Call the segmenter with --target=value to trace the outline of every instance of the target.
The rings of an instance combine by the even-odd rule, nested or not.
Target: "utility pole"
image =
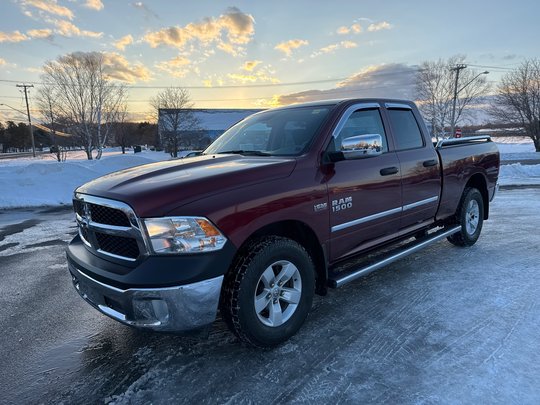
[[[458,93],[458,83],[460,71],[468,67],[464,64],[457,64],[454,68],[450,69],[456,72],[455,75],[455,82],[453,99],[453,103],[451,121],[451,126],[450,137],[454,139],[455,131],[455,117],[456,105]]]
[[[31,88],[35,87],[33,85],[21,84],[17,84],[16,87],[23,88],[24,88],[24,92],[25,96],[27,113],[28,117],[30,135],[32,144],[32,151],[34,159],[36,157],[35,144],[33,131],[32,126],[30,113],[29,109],[29,105],[27,92],[27,88]]]

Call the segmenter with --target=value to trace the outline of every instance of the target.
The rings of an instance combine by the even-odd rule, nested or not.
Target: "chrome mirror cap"
[[[342,140],[341,151],[345,159],[354,159],[377,156],[383,153],[382,135],[378,134],[366,134],[346,138]]]

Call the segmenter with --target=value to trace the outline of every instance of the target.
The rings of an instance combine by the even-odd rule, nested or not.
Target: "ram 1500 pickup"
[[[260,112],[244,119],[225,132],[199,156],[139,166],[98,178],[76,189],[73,202],[79,233],[67,247],[67,258],[74,287],[88,303],[109,317],[133,327],[172,332],[200,329],[212,324],[218,312],[239,339],[258,348],[277,345],[296,333],[306,319],[315,293],[324,295],[329,287],[338,287],[446,237],[453,245],[470,246],[477,241],[496,191],[500,160],[498,149],[488,136],[443,140],[434,144],[414,102],[382,99],[353,99],[302,104]]]

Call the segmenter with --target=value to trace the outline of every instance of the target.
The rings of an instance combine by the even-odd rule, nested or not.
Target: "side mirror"
[[[341,151],[345,160],[371,157],[380,155],[383,153],[382,148],[382,136],[379,134],[368,134],[364,135],[360,135],[346,138],[342,140]]]

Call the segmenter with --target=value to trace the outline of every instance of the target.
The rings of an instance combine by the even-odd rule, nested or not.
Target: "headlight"
[[[155,218],[143,219],[153,251],[158,254],[168,254],[191,253],[207,252],[221,249],[225,244],[227,240],[215,226],[208,219],[201,217],[166,217],[162,218]]]

